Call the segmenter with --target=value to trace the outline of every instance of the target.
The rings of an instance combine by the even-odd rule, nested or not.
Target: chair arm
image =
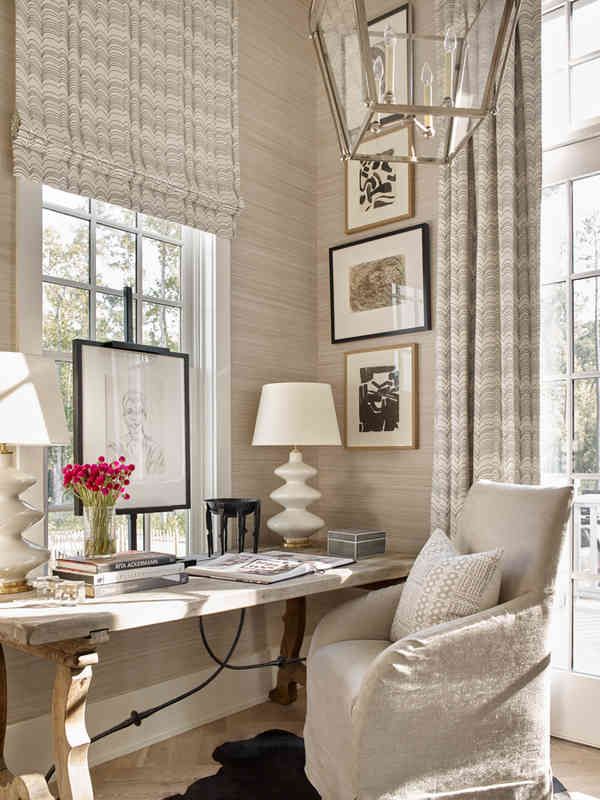
[[[492,785],[547,780],[548,762],[539,755],[549,744],[549,694],[547,686],[549,660],[548,619],[550,599],[539,593],[531,593],[484,612],[424,630],[394,643],[377,657],[365,677],[352,712],[361,799],[381,796],[393,786],[400,792],[389,797],[430,796],[444,797],[467,787],[478,788],[483,799]]]
[[[352,600],[339,606],[327,614],[317,625],[312,638],[309,655],[326,645],[336,642],[363,639],[374,639],[389,640],[391,624],[403,586],[401,584],[370,592],[364,596]]]

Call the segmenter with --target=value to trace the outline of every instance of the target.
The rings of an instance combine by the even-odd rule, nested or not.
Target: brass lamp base
[[[288,539],[284,538],[284,542],[283,546],[287,549],[301,549],[311,547],[311,543],[309,538],[294,538]]]
[[[0,580],[0,595],[9,594],[13,594],[31,591],[31,588],[26,580],[4,581]]]

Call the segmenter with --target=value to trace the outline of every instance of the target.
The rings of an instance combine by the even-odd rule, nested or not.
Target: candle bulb
[[[422,69],[421,76],[424,85],[423,98],[423,105],[428,106],[433,106],[433,73],[428,62],[425,62]],[[431,114],[424,114],[424,124],[427,129],[433,130],[433,118]]]
[[[392,104],[395,100],[395,75],[396,67],[395,63],[396,55],[396,38],[392,26],[388,23],[384,30],[384,55],[385,59],[384,80],[384,101]]]
[[[449,27],[446,31],[443,44],[445,56],[444,96],[446,100],[453,101],[454,93],[455,54],[457,46],[457,38],[453,28]]]

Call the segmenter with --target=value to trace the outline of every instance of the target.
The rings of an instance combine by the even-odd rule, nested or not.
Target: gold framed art
[[[349,352],[345,353],[345,446],[349,449],[418,449],[418,345],[410,343]]]

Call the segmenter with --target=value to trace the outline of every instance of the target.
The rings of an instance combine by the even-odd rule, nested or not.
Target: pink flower
[[[126,493],[123,496],[123,497],[125,500],[129,500],[130,498],[130,494]]]
[[[105,462],[105,457],[103,456],[99,456],[98,458],[98,462],[102,463]]]

